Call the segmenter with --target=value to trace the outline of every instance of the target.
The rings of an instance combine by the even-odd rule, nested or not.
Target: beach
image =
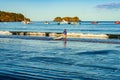
[[[120,80],[120,0],[28,0],[22,0],[16,1],[18,0],[0,0],[0,80]]]

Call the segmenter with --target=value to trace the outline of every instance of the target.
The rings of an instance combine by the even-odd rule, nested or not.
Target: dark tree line
[[[77,17],[66,17],[60,18],[62,17],[58,17],[54,18],[54,21],[57,22],[67,21],[68,22],[80,22],[81,20]]]
[[[20,22],[26,20],[24,19],[28,19],[29,18],[26,18],[23,14],[19,13],[14,13],[10,12],[0,11],[0,22]],[[29,20],[30,20],[31,19],[29,19]]]

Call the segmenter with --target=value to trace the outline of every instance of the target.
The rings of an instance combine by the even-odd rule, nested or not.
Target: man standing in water
[[[66,29],[64,29],[63,33],[64,37],[64,41],[66,44],[67,33]]]

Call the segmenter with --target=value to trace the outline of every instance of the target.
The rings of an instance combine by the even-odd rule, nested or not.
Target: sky
[[[109,20],[107,21],[120,20],[120,0],[0,0],[0,10],[3,11],[19,13],[21,13],[32,20],[33,21],[48,21],[52,20],[56,17],[74,17],[76,16],[80,18],[80,20],[85,21],[92,21],[90,20],[98,21]]]

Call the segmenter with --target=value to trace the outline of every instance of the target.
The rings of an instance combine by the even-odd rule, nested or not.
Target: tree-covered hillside
[[[27,18],[22,14],[20,13],[14,13],[10,12],[0,11],[0,22],[20,22],[26,19],[29,19]]]
[[[56,19],[55,17],[53,21],[58,22],[66,21],[69,22],[80,22],[81,20],[77,17],[66,17],[60,18],[62,17],[56,17]]]

